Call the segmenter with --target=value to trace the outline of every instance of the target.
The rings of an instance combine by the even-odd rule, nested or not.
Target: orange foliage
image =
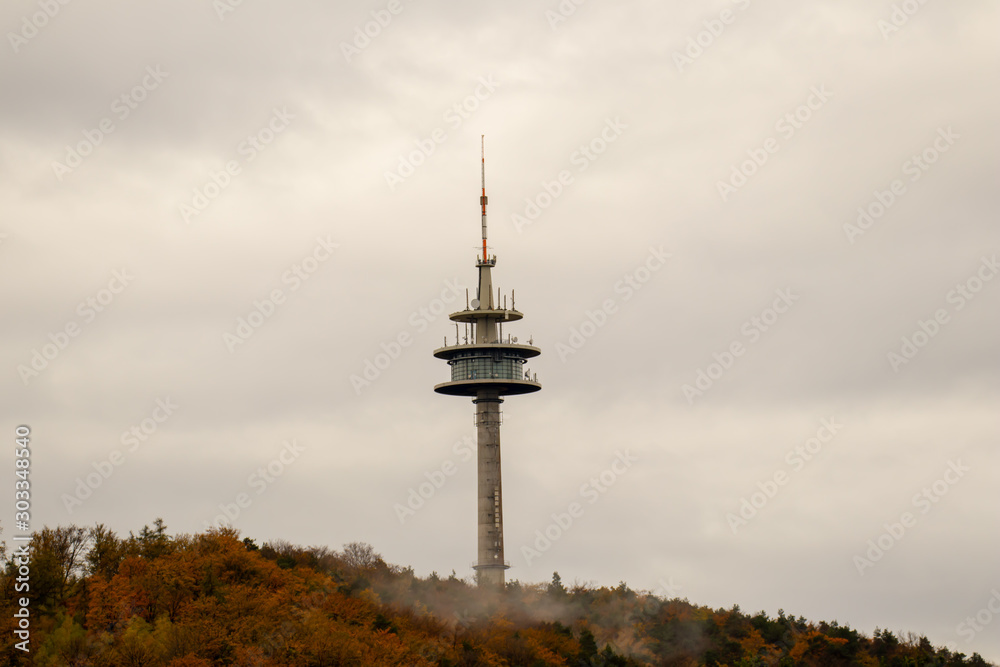
[[[226,530],[170,539],[160,525],[122,541],[106,530],[101,534],[101,555],[87,572],[64,587],[63,606],[32,617],[33,663],[42,667],[144,665],[151,667],[204,667],[220,664],[272,667],[335,665],[430,667],[443,664],[506,667],[521,665],[568,667],[584,662],[614,666],[736,664],[742,661],[776,664],[783,660],[805,665],[874,664],[874,648],[885,664],[916,659],[918,650],[934,650],[882,637],[878,643],[838,624],[818,626],[787,617],[746,616],[737,609],[716,611],[677,599],[665,600],[626,588],[551,587],[517,584],[501,592],[482,591],[456,577],[419,579],[411,570],[388,566],[367,545],[354,545],[342,555],[323,549],[301,549],[284,543],[259,549]],[[1,649],[12,651],[13,571],[9,564],[0,586]],[[950,656],[948,665],[987,665],[976,655],[970,660]]]

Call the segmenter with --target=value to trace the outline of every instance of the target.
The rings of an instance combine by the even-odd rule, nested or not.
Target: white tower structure
[[[525,361],[540,354],[540,348],[520,344],[512,337],[503,338],[503,324],[522,320],[523,314],[514,308],[514,292],[508,310],[506,296],[494,291],[491,272],[496,264],[496,255],[488,256],[485,176],[485,150],[482,140],[482,255],[477,257],[478,285],[476,296],[463,310],[451,314],[450,319],[456,323],[456,343],[436,349],[433,353],[436,358],[445,359],[451,368],[451,380],[434,386],[434,390],[442,394],[472,397],[476,410],[478,473],[478,560],[473,566],[480,586],[503,587],[509,563],[504,558],[500,440],[503,396],[536,392],[541,389],[536,376],[528,377],[524,370]],[[458,331],[460,324],[465,326],[465,339],[460,339]]]

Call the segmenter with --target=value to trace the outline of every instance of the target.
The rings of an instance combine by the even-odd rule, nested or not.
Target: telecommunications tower
[[[455,343],[450,346],[445,336],[444,346],[433,351],[434,357],[446,360],[451,368],[451,380],[434,386],[434,390],[441,394],[472,397],[476,409],[474,422],[477,428],[478,480],[477,522],[478,526],[478,560],[473,566],[479,586],[503,587],[509,564],[504,558],[500,442],[501,404],[504,396],[536,392],[542,388],[535,375],[530,377],[524,368],[526,360],[540,355],[541,350],[531,345],[520,344],[509,333],[504,340],[503,324],[521,320],[524,315],[515,309],[513,290],[508,310],[506,296],[494,291],[491,272],[497,257],[488,255],[485,177],[484,139],[482,151],[482,255],[477,257],[478,285],[475,298],[467,301],[466,308],[449,316],[456,324]]]

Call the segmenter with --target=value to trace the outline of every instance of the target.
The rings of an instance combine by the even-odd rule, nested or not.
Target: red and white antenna
[[[487,198],[485,188],[485,160],[484,135],[481,135],[482,172],[482,193],[481,197],[482,217],[482,230],[483,252],[482,260],[485,264],[488,260],[487,249],[487,217],[486,212]]]

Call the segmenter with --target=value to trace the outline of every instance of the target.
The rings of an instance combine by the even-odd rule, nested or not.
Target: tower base
[[[509,568],[509,564],[505,563],[501,565],[478,565],[474,564],[473,568],[476,572],[475,576],[477,585],[481,588],[494,588],[503,589],[505,586],[505,570]]]

